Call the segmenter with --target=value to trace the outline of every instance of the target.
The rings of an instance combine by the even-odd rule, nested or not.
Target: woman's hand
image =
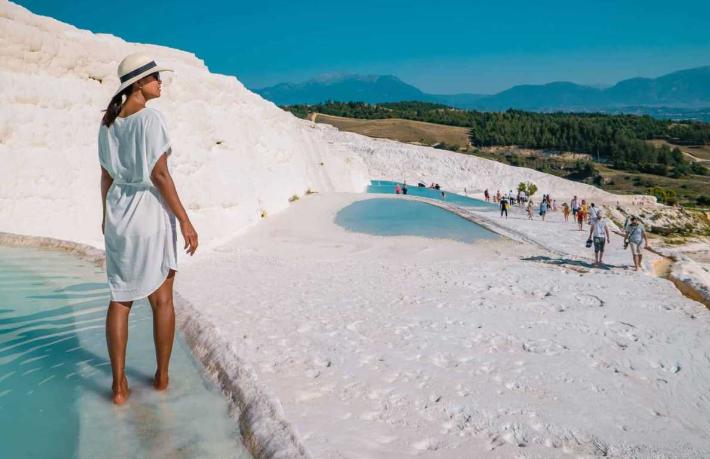
[[[197,233],[189,220],[184,221],[186,222],[181,222],[181,230],[183,238],[185,242],[184,248],[187,254],[193,256],[198,246],[198,237]]]

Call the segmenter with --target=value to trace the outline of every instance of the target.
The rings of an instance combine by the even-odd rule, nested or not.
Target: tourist
[[[501,217],[501,219],[505,213],[506,220],[508,217],[508,203],[507,199],[504,197],[500,200]]]
[[[585,202],[583,199],[582,202],[578,208],[577,213],[576,211],[577,221],[579,225],[579,231],[583,231],[583,226],[584,220],[586,216],[586,211],[587,207]]]
[[[590,228],[589,237],[593,242],[595,254],[595,263],[599,265],[602,264],[602,260],[604,252],[605,244],[610,242],[610,235],[606,219],[604,219],[602,211],[600,210],[596,212],[596,218]]]
[[[553,200],[552,203],[552,210],[556,212],[558,210],[556,200]]]
[[[588,222],[591,226],[597,218],[597,212],[599,209],[595,207],[595,203],[592,202],[589,207],[588,214]]]
[[[570,205],[571,207],[573,219],[575,219],[577,215],[577,213],[579,209],[579,204],[577,196],[575,195],[571,201]]]
[[[533,220],[533,201],[531,200],[530,199],[527,203],[527,209],[528,218],[529,220]]]
[[[544,199],[540,202],[539,214],[543,220],[541,221],[545,221],[545,217],[548,209],[548,201]]]
[[[395,193],[397,194],[401,194],[402,191],[400,186],[398,182],[395,187]]]
[[[485,201],[488,202],[490,201],[490,195],[488,189],[485,189],[484,194]]]
[[[130,395],[125,369],[129,314],[134,301],[147,297],[153,312],[153,330],[157,364],[153,385],[156,390],[165,390],[169,383],[169,365],[175,330],[175,318],[173,302],[173,284],[177,268],[176,229],[176,217],[179,222],[187,253],[193,256],[198,246],[198,236],[179,198],[168,168],[168,156],[172,150],[163,116],[155,109],[146,107],[146,102],[161,96],[161,81],[159,72],[171,71],[159,66],[148,56],[139,53],[127,56],[118,66],[118,73],[121,84],[109,103],[101,122],[98,141],[103,209],[102,230],[105,240],[106,268],[111,297],[106,320],[106,336],[113,377],[112,399],[115,404],[124,404]]]
[[[442,199],[446,199],[446,195],[445,190],[444,192],[442,189],[441,194]]]
[[[641,243],[644,242],[644,248],[648,250],[649,246],[647,236],[643,224],[640,223],[636,216],[632,216],[628,225],[625,229],[626,233],[625,240],[625,245],[630,246],[635,270],[638,271],[641,267],[642,256],[641,249]]]
[[[402,190],[401,190],[403,195],[407,195],[408,194],[408,190],[406,182],[406,180],[403,184]]]
[[[570,208],[566,202],[562,204],[564,220],[566,222],[568,222],[570,213]]]

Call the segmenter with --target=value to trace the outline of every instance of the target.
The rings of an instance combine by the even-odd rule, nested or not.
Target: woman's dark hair
[[[132,90],[133,85],[129,85],[129,86],[119,93],[114,96],[110,101],[105,111],[104,115],[102,119],[102,125],[109,127],[111,126],[120,112],[122,107],[123,101],[124,96],[128,97]]]

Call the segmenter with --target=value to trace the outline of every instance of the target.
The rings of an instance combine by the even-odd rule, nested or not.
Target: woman
[[[125,58],[117,68],[121,84],[108,105],[101,123],[98,140],[103,208],[102,232],[105,238],[107,278],[111,294],[106,323],[106,335],[113,376],[113,403],[124,404],[130,393],[125,373],[125,358],[128,328],[128,318],[133,301],[147,297],[153,311],[153,328],[156,351],[157,368],[153,384],[157,390],[165,390],[169,384],[168,370],[174,335],[175,322],[172,294],[177,262],[175,219],[179,220],[187,254],[193,255],[198,245],[198,237],[179,198],[169,171],[167,160],[171,147],[163,117],[157,110],[145,106],[148,101],[160,97],[161,91],[160,71],[170,71],[143,54],[134,54]]]
[[[545,217],[548,209],[548,200],[544,198],[541,202],[539,210],[539,214],[541,217],[542,221],[545,221]]]
[[[638,220],[636,216],[632,216],[629,225],[625,227],[626,232],[625,241],[630,246],[634,264],[634,268],[637,272],[641,266],[642,256],[641,249],[641,244],[644,243],[644,248],[648,249],[649,247],[647,236],[643,225]]]
[[[568,222],[570,213],[570,209],[566,202],[562,204],[564,220],[566,222]]]
[[[585,200],[582,200],[579,208],[577,212],[577,221],[579,225],[579,231],[583,231],[583,224],[587,214],[588,210],[587,211],[588,208]]]

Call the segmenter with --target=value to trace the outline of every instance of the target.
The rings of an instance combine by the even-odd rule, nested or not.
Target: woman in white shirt
[[[168,369],[175,331],[175,320],[172,297],[174,276],[177,269],[176,218],[180,223],[187,253],[193,255],[198,245],[198,237],[179,198],[169,171],[167,159],[171,149],[165,121],[157,110],[145,106],[149,100],[160,97],[161,87],[160,71],[168,71],[143,54],[133,54],[123,59],[118,69],[121,85],[109,103],[99,129],[99,160],[101,167],[101,192],[103,204],[102,230],[105,239],[107,275],[111,296],[106,323],[106,337],[113,375],[113,403],[124,404],[130,393],[125,373],[125,360],[128,332],[128,317],[134,300],[147,297],[153,312],[157,368],[153,384],[158,391],[168,387]]]

